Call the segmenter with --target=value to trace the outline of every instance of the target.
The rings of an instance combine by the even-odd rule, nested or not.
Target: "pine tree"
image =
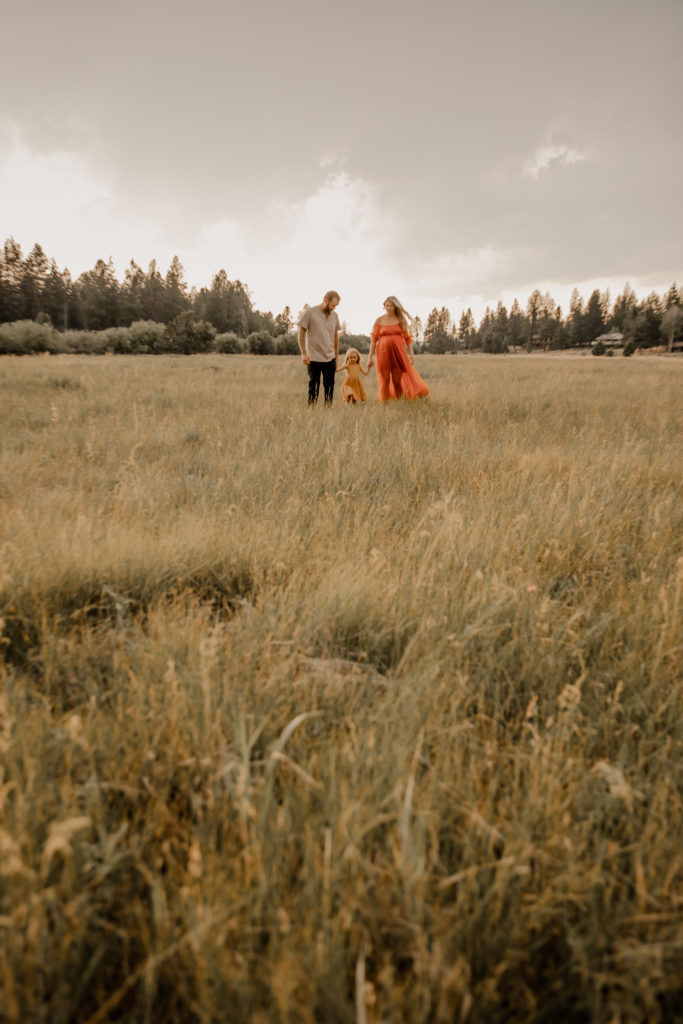
[[[682,300],[682,296],[675,283],[671,285],[664,298],[663,303],[665,312],[673,306],[679,306],[683,304]]]
[[[156,260],[152,259],[149,264],[147,273],[144,280],[142,295],[142,303],[143,319],[161,322],[165,311],[165,285],[164,280],[159,271]]]
[[[132,259],[125,272],[120,297],[121,323],[126,326],[140,320],[144,319],[144,302],[145,274],[141,267]]]
[[[424,343],[426,348],[430,351],[435,351],[432,347],[433,343],[438,336],[439,318],[438,308],[434,307],[428,315],[424,333]]]
[[[509,345],[513,347],[520,347],[526,345],[529,339],[529,330],[528,323],[520,307],[518,300],[515,298],[510,309],[509,320]]]
[[[111,259],[106,263],[99,258],[92,270],[81,275],[76,282],[75,289],[84,328],[91,330],[99,330],[119,325],[119,295],[120,287],[115,276]]]
[[[529,325],[529,331],[532,341],[535,335],[539,335],[539,326],[545,310],[545,304],[543,296],[538,289],[535,289],[528,298],[527,305],[526,314]]]
[[[615,300],[611,315],[609,322],[610,328],[614,329],[626,335],[635,318],[637,311],[637,298],[635,292],[628,282],[627,282],[622,293]]]
[[[43,310],[50,318],[53,325],[60,330],[66,330],[69,326],[69,312],[71,299],[72,283],[68,271],[60,272],[54,259],[50,259],[49,272],[45,281],[42,299]]]
[[[468,349],[472,347],[473,340],[475,336],[475,321],[470,307],[461,314],[458,327],[458,336],[461,344]]]
[[[540,333],[544,341],[544,345],[550,344],[552,348],[555,347],[555,340],[561,320],[561,310],[549,292],[546,292],[543,298],[543,310],[538,327],[538,333]]]
[[[584,343],[584,332],[585,334],[583,300],[579,293],[577,288],[574,288],[571,295],[569,313],[567,320],[567,338],[568,342],[571,347],[578,347]]]
[[[184,269],[177,255],[174,255],[166,275],[162,315],[163,322],[168,323],[175,319],[181,312],[188,310],[189,302],[187,291],[187,285],[184,279]]]
[[[11,237],[5,241],[3,254],[0,263],[0,321],[5,322],[25,319],[24,297],[22,291],[22,283],[24,271],[24,261],[21,246]]]
[[[652,292],[639,306],[635,319],[633,330],[633,342],[637,348],[649,348],[657,345],[660,340],[660,328],[662,313],[662,305],[656,293]]]
[[[497,351],[507,351],[509,342],[509,318],[507,310],[502,301],[498,301],[495,317],[495,330],[497,342]]]
[[[487,352],[493,352],[495,321],[491,308],[487,306],[484,314],[478,328],[477,335],[478,346]]]
[[[210,289],[201,289],[194,311],[206,318],[216,329],[219,333],[233,332],[244,338],[251,332],[265,329],[273,332],[275,328],[272,318],[264,322],[263,315],[253,311],[252,304],[247,288],[240,281],[230,282],[225,270],[221,269],[213,278]]]
[[[481,346],[485,352],[494,353],[508,352],[509,336],[509,318],[506,308],[500,300],[494,313],[487,307],[478,332]]]
[[[424,333],[424,342],[429,351],[435,353],[442,353],[452,349],[452,340],[450,336],[451,316],[447,308],[443,306],[439,311],[435,306],[429,314]]]
[[[587,304],[584,316],[584,331],[587,341],[591,343],[605,331],[605,324],[600,293],[597,289],[592,292]]]
[[[23,297],[23,316],[34,321],[43,310],[42,305],[43,292],[49,269],[49,264],[46,256],[41,246],[37,242],[32,249],[23,265],[23,271],[21,279],[21,289]]]

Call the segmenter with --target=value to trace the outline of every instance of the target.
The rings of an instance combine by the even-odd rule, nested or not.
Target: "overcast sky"
[[[534,286],[549,291],[564,307],[575,284],[586,298],[594,287],[611,287],[613,297],[628,280],[640,294],[683,283],[683,133],[681,129],[683,0],[342,0],[184,0],[61,0],[15,0],[2,14],[2,89],[0,97],[0,242],[12,235],[26,254],[36,241],[74,276],[111,256],[120,279],[131,258],[144,267],[155,257],[163,273],[177,253],[191,285],[207,285],[220,267],[249,286],[256,307],[276,313],[288,304],[295,313],[333,287],[343,295],[339,313],[353,331],[368,332],[387,294],[397,294],[409,311],[425,319],[431,307],[447,305],[456,319],[469,304],[478,318],[488,304],[518,296],[523,306]]]

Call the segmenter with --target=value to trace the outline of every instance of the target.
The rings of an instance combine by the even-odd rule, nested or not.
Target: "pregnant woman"
[[[407,319],[413,320],[395,296],[389,296],[384,303],[385,314],[375,322],[371,336],[371,347],[369,361],[370,367],[376,359],[379,399],[383,402],[401,398],[411,399],[428,395],[430,389],[415,368],[412,348],[413,340],[407,325]]]

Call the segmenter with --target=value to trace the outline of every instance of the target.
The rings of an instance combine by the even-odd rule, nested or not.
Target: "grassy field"
[[[417,357],[433,393],[425,402],[379,406],[372,377],[366,407],[305,408],[305,370],[295,358],[237,357],[67,357],[3,358],[0,368],[0,1022],[63,1024],[110,1021],[290,1024],[365,1022],[668,1022],[683,1019],[683,680],[682,361],[544,357]]]

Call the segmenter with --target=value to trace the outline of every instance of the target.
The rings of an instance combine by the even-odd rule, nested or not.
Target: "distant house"
[[[592,346],[600,342],[602,343],[605,348],[614,347],[622,347],[624,336],[622,333],[614,331],[614,332],[605,333],[594,339],[591,343]]]
[[[542,349],[543,351],[547,351],[551,348],[552,342],[552,336],[546,334],[536,333],[530,336],[531,346],[536,349]]]

